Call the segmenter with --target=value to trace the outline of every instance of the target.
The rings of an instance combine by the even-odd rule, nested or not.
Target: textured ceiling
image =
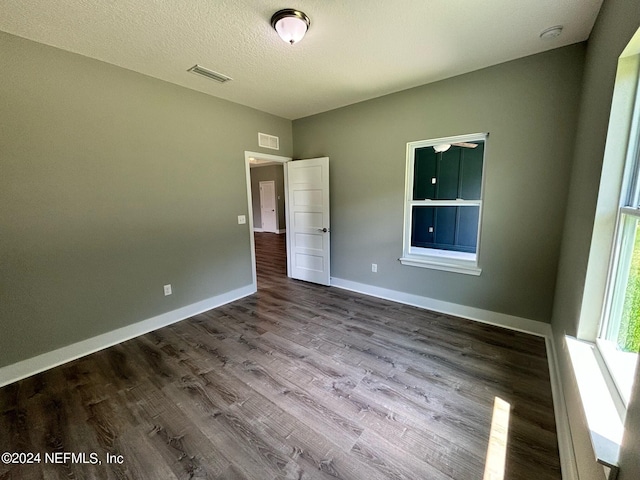
[[[0,30],[90,57],[290,119],[295,119],[394,92],[587,39],[603,0],[364,0],[335,1],[323,0],[298,0],[284,3],[274,0],[0,0]],[[281,8],[298,8],[311,18],[311,27],[306,37],[294,47],[284,43],[270,26],[270,16]],[[233,81],[221,85],[185,71],[196,63],[231,77]],[[557,24],[565,25],[562,36],[544,42],[539,37],[540,31]]]

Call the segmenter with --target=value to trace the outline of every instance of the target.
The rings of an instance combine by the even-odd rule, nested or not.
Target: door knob
[[[318,229],[318,231],[325,233],[329,232],[329,229],[325,228],[321,228],[323,229]]]

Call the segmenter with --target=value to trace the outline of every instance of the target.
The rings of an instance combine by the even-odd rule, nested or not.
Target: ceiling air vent
[[[277,150],[279,150],[279,137],[262,133],[258,133],[259,146],[262,147]]]
[[[225,75],[208,69],[196,64],[187,71],[207,78],[216,81],[220,83],[224,83],[228,81],[232,80],[232,78]]]

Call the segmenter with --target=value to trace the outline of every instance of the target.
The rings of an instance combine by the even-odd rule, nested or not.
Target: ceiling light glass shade
[[[433,147],[436,153],[441,153],[447,151],[451,146],[451,144],[441,144],[437,145],[434,145]]]
[[[279,10],[274,14],[271,20],[271,25],[277,32],[282,39],[284,41],[292,45],[300,41],[306,33],[310,24],[309,18],[302,12],[291,9]]]

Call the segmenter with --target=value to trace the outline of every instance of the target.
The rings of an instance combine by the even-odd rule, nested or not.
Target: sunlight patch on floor
[[[509,425],[509,421],[511,405],[507,402],[498,397],[495,397],[488,447],[483,480],[503,480],[505,473],[505,465]]]

